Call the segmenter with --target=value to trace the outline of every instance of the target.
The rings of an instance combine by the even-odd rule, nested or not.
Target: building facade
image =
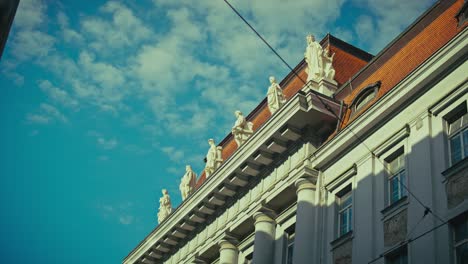
[[[207,177],[203,172],[195,187],[179,207],[172,211],[124,260],[124,264],[147,263],[253,263],[257,264],[310,263],[468,263],[468,93],[468,33],[465,20],[466,4],[461,0],[439,1],[375,57],[330,35],[326,36],[316,48],[324,51],[319,72],[314,77],[313,59],[313,40],[309,40],[305,58],[280,84],[285,100],[276,111],[270,111],[270,96],[245,118],[251,132],[236,129],[237,121],[232,132],[217,147],[220,162]]]

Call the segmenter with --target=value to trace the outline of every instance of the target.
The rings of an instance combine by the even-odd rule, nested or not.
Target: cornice
[[[320,147],[314,155],[316,158],[314,162],[315,166],[318,170],[324,170],[338,160],[345,154],[359,144],[355,137],[357,136],[364,140],[371,132],[376,130],[393,116],[399,113],[402,106],[410,101],[414,101],[425,91],[431,88],[434,82],[438,82],[451,71],[447,71],[458,63],[462,63],[460,59],[466,57],[468,42],[468,28],[466,28],[456,36],[421,65],[407,76],[392,89],[371,106],[351,123],[343,129],[333,138]]]
[[[237,179],[248,180],[257,176],[245,174],[251,170],[243,170],[246,164],[255,163],[254,156],[260,149],[277,154],[284,152],[287,148],[282,148],[280,142],[291,142],[291,138],[299,140],[290,133],[298,130],[296,129],[285,130],[284,126],[293,126],[321,125],[325,122],[336,122],[329,113],[319,101],[318,97],[337,111],[340,105],[331,98],[322,95],[314,91],[309,91],[305,93],[297,93],[271,118],[261,127],[239,148],[198,188],[192,195],[157,227],[125,258],[124,263],[134,263],[153,252],[155,248],[161,248],[164,238],[173,233],[182,236],[177,230],[184,229],[188,238],[200,228],[194,229],[198,225],[204,225],[204,221],[216,212],[230,196],[225,193],[221,194],[220,189],[227,184],[240,184]],[[189,217],[206,205],[214,205],[214,211],[204,211],[205,219],[198,219],[200,223],[190,223]],[[307,120],[303,119],[310,115]]]
[[[357,174],[357,165],[355,164],[354,163],[351,167],[342,173],[330,182],[325,184],[325,189],[330,192],[332,192],[343,183],[352,177]]]

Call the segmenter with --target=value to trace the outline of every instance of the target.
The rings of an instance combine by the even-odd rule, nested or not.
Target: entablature
[[[190,196],[170,215],[144,239],[136,249],[125,259],[123,263],[157,263],[163,261],[171,252],[175,252],[208,223],[210,219],[219,215],[221,211],[225,210],[225,203],[230,199],[235,199],[241,189],[253,187],[247,184],[264,174],[260,173],[266,169],[285,153],[288,148],[300,140],[307,141],[315,140],[317,136],[324,140],[334,131],[336,124],[336,117],[330,111],[338,113],[340,106],[338,102],[313,90],[309,90],[305,92],[299,92],[294,96],[271,118],[261,127],[232,155]]]

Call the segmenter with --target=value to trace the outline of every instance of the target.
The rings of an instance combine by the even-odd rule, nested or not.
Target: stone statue
[[[236,112],[235,110],[236,121],[231,131],[238,146],[239,148],[253,133],[253,125],[251,122],[247,122],[247,121],[241,112],[237,110]]]
[[[163,196],[160,198],[159,203],[160,201],[159,211],[157,215],[158,217],[158,223],[162,223],[170,214],[172,211],[172,207],[170,197],[167,190],[163,188],[162,192]]]
[[[208,142],[210,146],[210,147],[206,156],[205,174],[207,178],[214,173],[215,170],[219,168],[223,160],[222,157],[222,147],[220,146],[216,147],[215,143],[213,139],[209,139]]]
[[[189,195],[190,195],[195,191],[197,174],[196,176],[196,174],[192,169],[190,165],[186,165],[186,172],[182,178],[179,188],[181,192],[183,202]]]
[[[269,80],[271,84],[268,90],[267,94],[268,106],[271,113],[272,114],[278,110],[286,101],[283,91],[280,87],[276,82],[275,77],[271,76],[270,75]]]
[[[311,80],[317,81],[323,77],[323,60],[322,58],[323,50],[320,44],[315,41],[315,37],[312,35],[308,35],[306,39],[307,39],[307,47],[304,56],[307,63],[307,69],[306,71],[308,75],[307,82]]]
[[[329,55],[330,51],[328,45],[323,55],[324,71],[324,76],[325,78],[330,80],[334,80],[335,74],[335,70],[332,64],[335,53],[333,53],[330,57]]]

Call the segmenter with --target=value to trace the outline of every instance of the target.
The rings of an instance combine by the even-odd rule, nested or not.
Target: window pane
[[[468,129],[466,129],[463,133],[463,140],[464,150],[464,154],[463,158],[467,157],[468,155]],[[468,120],[468,117],[467,118]]]
[[[287,248],[287,257],[286,262],[287,264],[291,264],[294,262],[292,262],[293,260],[293,256],[294,242],[293,242],[289,244]]]
[[[462,222],[455,225],[454,227],[455,239],[455,243],[456,243],[464,239],[468,239],[468,223],[466,220]]]
[[[346,215],[346,211],[340,214],[340,235],[342,235],[346,233],[346,231],[348,223],[348,219]]]
[[[399,176],[400,178],[400,198],[407,195],[406,190],[407,189],[403,186],[407,184],[406,181],[406,174],[404,169],[403,171],[401,171]]]
[[[468,113],[466,113],[462,118],[462,127],[464,127],[468,125]]]
[[[395,177],[391,178],[390,181],[390,202],[393,203],[399,200],[399,183],[396,175]]]
[[[451,159],[452,165],[461,160],[461,139],[460,134],[456,134],[458,135],[453,137],[450,140]]]
[[[388,163],[388,168],[391,174],[393,174],[397,172],[401,169],[404,168],[405,160],[404,161],[404,156],[402,153],[401,155],[397,157]]]
[[[468,264],[468,243],[464,243],[456,248],[456,254],[457,264]]]
[[[459,130],[462,126],[462,118],[458,119],[452,123],[450,124],[449,131],[449,135],[452,135],[458,131],[459,131]]]
[[[344,198],[340,198],[340,209],[346,208],[347,206],[351,205],[352,201],[351,193],[349,193],[345,195]]]
[[[401,251],[392,256],[386,257],[385,262],[387,264],[407,264],[408,262],[406,249],[405,249]]]

